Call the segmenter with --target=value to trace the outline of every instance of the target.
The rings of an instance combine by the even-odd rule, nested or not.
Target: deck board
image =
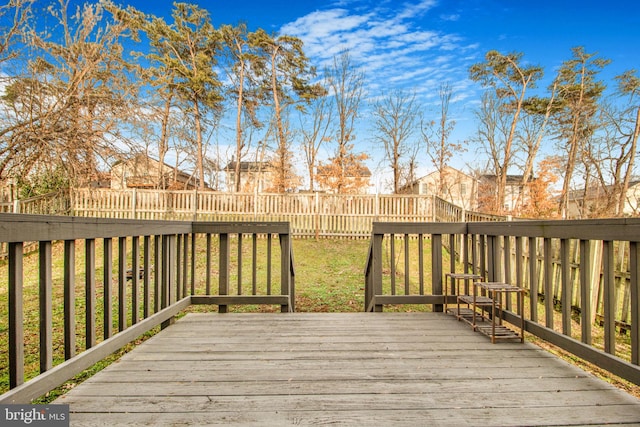
[[[485,336],[473,332],[467,325],[441,313],[320,313],[219,314],[188,314],[110,366],[70,391],[55,402],[70,404],[71,425],[296,425],[323,424],[352,425],[467,425],[500,426],[523,425],[640,425],[640,400],[604,382],[528,343],[510,342],[491,343]]]

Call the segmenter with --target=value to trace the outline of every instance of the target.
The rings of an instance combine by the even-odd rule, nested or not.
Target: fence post
[[[136,219],[137,215],[137,189],[133,187],[132,191],[131,204],[131,214],[133,219]]]
[[[315,227],[315,237],[317,241],[319,237],[320,219],[320,209],[319,194],[317,191],[315,194],[315,207],[314,205],[315,213],[314,217]]]
[[[20,201],[19,199],[15,199],[13,202],[13,213],[20,213]]]
[[[192,204],[193,212],[193,221],[197,221],[198,209],[198,192],[197,187],[194,191],[192,196],[193,200]]]

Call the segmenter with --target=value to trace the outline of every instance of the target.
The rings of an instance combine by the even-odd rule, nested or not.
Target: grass
[[[296,276],[296,312],[362,312],[364,308],[364,271],[369,245],[368,239],[350,239],[330,240],[296,239],[293,243],[294,261]],[[37,283],[38,261],[37,254],[30,254],[24,258],[25,344],[26,380],[38,374],[38,287]],[[54,365],[64,360],[62,340],[62,244],[54,244]],[[0,392],[8,391],[8,356],[6,351],[8,336],[7,313],[6,262],[0,262],[0,358]],[[84,351],[84,252],[80,246],[76,251],[76,294],[77,352]],[[157,329],[146,334],[133,343],[36,401],[36,403],[47,403],[117,359],[143,341],[156,333]],[[528,340],[597,375],[632,394],[640,397],[640,387],[616,378],[582,361],[529,335]],[[404,271],[408,268],[411,273],[411,293],[417,293],[417,260],[412,257],[409,266],[404,265],[404,249],[400,243],[395,246],[396,290],[398,294],[404,294]],[[102,337],[102,281],[101,245],[97,245],[97,336]],[[204,294],[204,262],[206,250],[203,241],[199,240],[197,246],[197,293]],[[279,311],[280,306],[232,306],[229,311],[238,312],[254,311],[271,312]],[[430,256],[428,243],[425,247],[425,278],[426,293],[430,293]],[[388,306],[385,311],[422,311],[431,309],[424,306]],[[232,245],[231,270],[231,284],[238,282],[236,275],[238,260]],[[251,269],[251,244],[243,248],[243,268]],[[266,275],[266,265],[258,264],[259,287],[264,291],[263,279]],[[279,284],[279,262],[272,266],[272,284]],[[628,351],[628,337],[619,337],[621,357]],[[387,294],[391,288],[390,271],[386,267],[383,285]],[[258,259],[263,258],[268,248],[263,238],[258,244]],[[192,306],[187,311],[213,311],[216,307],[206,306]],[[388,238],[383,251],[383,259],[388,262],[391,252]],[[602,329],[594,326],[594,341],[597,346]],[[279,247],[274,239],[273,259],[279,259]],[[117,304],[114,303],[114,331],[117,330]],[[417,240],[409,243],[411,253],[416,254]],[[217,286],[217,272],[214,265],[212,286]],[[243,287],[250,286],[250,277],[243,276]],[[214,260],[217,255],[217,240],[212,244]],[[443,265],[447,271],[448,261],[446,253]],[[561,324],[559,317],[555,323],[556,327]],[[573,327],[580,328],[575,321]],[[544,319],[541,311],[539,318]],[[117,294],[117,285],[113,292]]]

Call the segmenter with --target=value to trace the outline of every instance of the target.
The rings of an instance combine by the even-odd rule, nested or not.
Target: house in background
[[[316,168],[316,181],[317,191],[331,194],[344,193],[366,193],[370,187],[370,181],[372,174],[367,166],[360,164],[349,167],[346,170],[345,182],[341,184],[342,189],[338,190],[339,179],[335,174],[336,167],[332,162],[325,165],[318,165]]]
[[[585,188],[570,191],[568,195],[568,202],[566,216],[567,219],[581,219],[601,217],[624,216],[640,216],[640,181],[631,181],[626,192],[624,208],[622,213],[617,212],[617,203],[610,200],[614,191],[613,186],[599,187],[590,188],[585,192]]]
[[[478,206],[478,180],[475,178],[452,167],[447,166],[443,168],[442,173],[438,171],[433,172],[420,178],[415,181],[404,186],[400,190],[400,194],[414,194],[438,196],[450,203],[468,210],[477,210]]]
[[[112,166],[110,184],[111,189],[125,189],[129,188],[150,189],[172,189],[176,190],[193,189],[197,187],[197,180],[194,176],[154,159],[144,154],[138,154],[128,159],[118,162]]]
[[[526,204],[529,200],[529,190],[522,185],[524,175],[507,175],[503,208],[504,212],[512,212],[518,207]],[[479,210],[483,209],[483,203],[489,203],[494,200],[497,193],[497,188],[498,176],[494,174],[486,174],[480,176],[479,193]],[[532,177],[527,181],[532,183],[536,179]]]
[[[274,176],[271,163],[266,161],[240,161],[240,192],[248,193],[259,192],[263,192],[273,188]],[[225,175],[225,182],[227,190],[231,192],[235,192],[235,185],[236,163],[233,159],[224,169]]]

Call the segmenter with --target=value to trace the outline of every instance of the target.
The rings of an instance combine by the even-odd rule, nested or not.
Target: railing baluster
[[[419,289],[420,295],[424,295],[424,246],[423,248],[424,242],[424,235],[419,233],[418,240],[418,252],[419,262],[418,260],[419,268],[418,267],[419,275]]]
[[[478,249],[480,268],[480,274],[488,280],[492,280],[489,274],[487,263],[487,256],[486,237],[483,233],[478,236]]]
[[[139,252],[139,236],[132,236],[132,264],[131,262],[132,268],[132,324],[137,324],[139,320],[140,305],[139,298],[139,275],[140,271],[139,260],[140,253]]]
[[[221,233],[219,236],[219,245],[220,249],[219,258],[219,296],[229,295],[229,277],[230,255],[230,249],[229,234],[225,233]],[[227,313],[228,309],[227,305],[219,304],[219,313]]]
[[[121,332],[127,327],[127,319],[126,317],[127,313],[126,292],[127,282],[126,276],[127,264],[127,237],[120,237],[118,245],[118,313],[118,330]]]
[[[538,317],[537,307],[538,301],[538,284],[537,261],[537,239],[534,237],[528,237],[529,261],[529,277],[530,317],[533,322],[538,322]]]
[[[163,280],[164,268],[162,264],[162,260],[163,240],[161,235],[155,235],[154,238],[154,313],[157,313],[161,309],[162,305],[162,288]]]
[[[272,264],[272,237],[271,233],[268,233],[267,236],[267,288],[267,295],[271,295],[271,286]]]
[[[404,292],[405,296],[410,294],[410,272],[409,249],[409,235],[404,233]]]
[[[443,276],[442,257],[442,234],[432,234],[432,284],[433,288],[432,291],[433,295],[443,295],[443,285],[442,280]],[[443,312],[443,304],[434,304],[433,312]]]
[[[104,238],[103,243],[103,318],[104,328],[103,335],[105,340],[111,337],[112,333],[113,318],[112,293],[112,286],[113,276],[112,272],[113,264],[113,259],[112,238]]]
[[[391,234],[389,239],[390,249],[390,266],[391,278],[390,276],[391,282],[391,295],[396,295],[396,276],[395,253],[395,235]]]
[[[87,349],[92,348],[96,343],[96,280],[95,239],[86,239],[85,242],[85,345]]]
[[[257,234],[253,232],[252,237],[252,295],[257,295]]]
[[[190,259],[189,254],[189,235],[184,233],[182,241],[182,260],[181,264],[182,268],[182,288],[181,297],[177,299],[186,297],[188,294],[188,275],[189,267],[188,269]]]
[[[196,289],[196,258],[197,254],[196,247],[196,233],[191,233],[191,278],[190,276],[191,284],[190,282],[191,288],[191,295],[195,295]]]
[[[24,326],[23,303],[23,242],[10,242],[8,246],[8,276],[9,293],[8,297],[9,311],[9,376],[10,388],[16,387],[24,383]]]
[[[544,280],[544,294],[545,316],[545,321],[546,327],[553,329],[554,327],[554,305],[553,282],[552,259],[553,261],[552,246],[552,240],[546,237],[543,241],[543,258]]]
[[[144,269],[143,278],[143,292],[144,296],[143,305],[143,312],[144,318],[148,318],[150,316],[151,308],[151,291],[150,287],[151,263],[151,256],[150,251],[151,247],[150,240],[150,236],[143,236],[143,271]]]
[[[513,284],[512,270],[511,265],[511,240],[510,236],[504,236],[503,241],[504,276],[504,282],[509,284]],[[509,294],[505,294],[506,298],[506,307],[508,310],[512,310],[512,299]],[[518,306],[520,304],[515,304]]]
[[[592,344],[592,321],[591,298],[592,281],[591,280],[592,261],[591,254],[591,242],[587,240],[580,240],[580,285],[581,307],[581,341],[586,344]]]
[[[75,329],[75,240],[65,240],[64,245],[64,339],[65,361],[75,356],[75,340],[76,336]]]
[[[52,241],[43,241],[39,243],[39,300],[40,316],[39,320],[40,364],[40,373],[47,371],[53,367],[53,345],[52,330],[53,326],[52,313],[52,300],[53,296],[52,287]]]
[[[182,296],[181,293],[182,287],[181,285],[183,280],[182,271],[181,264],[182,266],[182,257],[183,237],[182,233],[176,236],[177,245],[176,262],[176,284],[175,282],[176,290],[176,295],[179,300]]]
[[[515,253],[516,275],[516,286],[520,288],[524,287],[523,279],[524,277],[524,265],[523,244],[523,240],[521,236],[517,236],[515,240]],[[521,306],[522,305],[518,304],[517,309],[517,314],[520,316],[524,316],[524,312],[521,311]],[[520,298],[523,298],[522,294]]]
[[[603,292],[604,326],[604,351],[615,356],[615,306],[615,278],[614,255],[614,241],[603,241],[603,254],[604,264],[603,281],[604,288]]]
[[[243,233],[238,233],[237,240],[237,294],[242,296],[242,255],[243,237]]]
[[[205,282],[205,291],[206,295],[211,295],[211,277],[212,271],[211,266],[212,262],[211,235],[210,233],[206,233],[206,259]]]

